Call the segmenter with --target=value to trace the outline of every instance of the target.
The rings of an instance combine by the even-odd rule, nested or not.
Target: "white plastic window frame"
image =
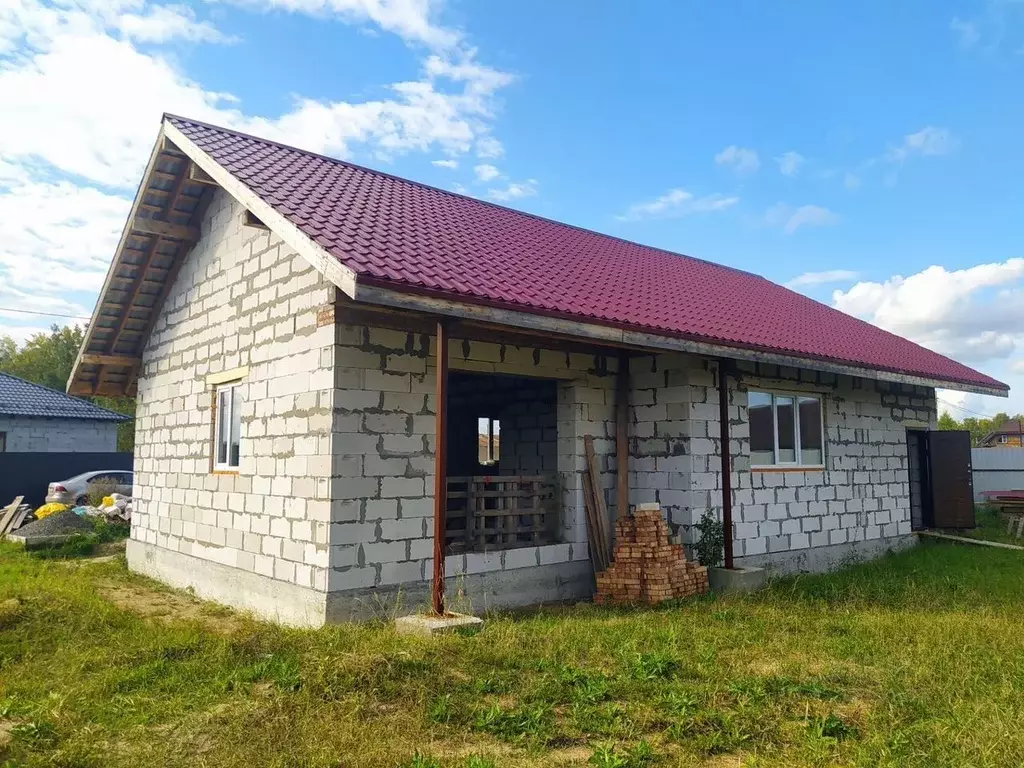
[[[774,463],[768,464],[760,463],[751,465],[751,469],[756,470],[787,469],[805,469],[810,471],[823,470],[825,466],[826,443],[825,438],[825,400],[824,395],[814,392],[800,392],[760,389],[752,388],[749,392],[770,396],[772,403],[773,437],[773,447]],[[800,424],[799,401],[800,397],[817,399],[819,406],[819,417],[821,432],[821,446],[822,459],[820,463],[806,464],[801,462],[803,453]],[[796,461],[790,462],[779,461],[779,443],[777,405],[777,397],[793,397],[794,421],[794,444]]]
[[[235,409],[241,407],[241,396],[239,391],[243,383],[240,379],[215,385],[213,389],[213,394],[215,414],[213,429],[213,472],[235,472],[239,470],[242,453],[242,443],[243,439],[240,421],[238,428],[238,463],[231,464],[231,428]],[[224,416],[220,395],[228,391],[228,430],[226,447],[225,451],[226,461],[219,461],[222,441],[221,432]]]

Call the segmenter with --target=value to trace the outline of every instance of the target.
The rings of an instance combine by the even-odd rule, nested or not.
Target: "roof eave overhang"
[[[158,159],[169,147],[189,160],[188,180],[211,187],[220,187],[237,200],[286,243],[307,260],[349,297],[355,297],[355,273],[346,267],[200,148],[171,122],[165,116],[95,307],[67,384],[67,393],[85,395],[133,395],[141,367],[143,351],[170,285],[165,286],[153,310],[153,317],[143,333],[132,355],[90,351],[96,335],[97,321],[111,291],[127,243],[132,236],[166,223],[139,216],[147,190],[151,189]],[[167,273],[165,280],[172,284],[179,266],[199,237],[198,227],[202,221],[193,221],[190,227],[175,226],[174,234],[188,233],[193,240],[179,254],[174,268]],[[95,381],[84,381],[83,370],[107,369],[119,372],[118,381],[100,386],[101,373],[95,373]],[[133,309],[129,305],[124,312],[129,315]]]
[[[781,365],[904,384],[1007,397],[1008,389],[934,378],[906,373],[858,366],[817,358],[792,355],[766,350],[720,344],[550,316],[462,301],[375,284],[365,280],[357,281],[354,299],[359,302],[441,315],[482,323],[507,326],[535,332],[556,334],[635,350],[684,352],[703,356]]]

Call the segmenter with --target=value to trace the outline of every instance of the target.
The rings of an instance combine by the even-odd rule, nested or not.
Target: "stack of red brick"
[[[615,545],[612,565],[605,571],[597,575],[597,592],[594,599],[596,604],[641,603],[656,604],[666,600],[706,593],[709,589],[707,568],[686,560],[683,545],[670,543],[668,526],[657,504],[638,505],[631,517],[619,518],[615,525]]]

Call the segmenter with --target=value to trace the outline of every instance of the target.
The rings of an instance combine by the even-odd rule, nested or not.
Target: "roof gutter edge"
[[[401,291],[379,285],[365,277],[357,284],[354,299],[360,302],[444,315],[469,320],[493,323],[530,330],[556,333],[609,344],[651,350],[684,352],[711,357],[719,357],[804,368],[877,380],[1004,397],[1008,397],[1009,389],[984,386],[858,366],[810,357],[803,357],[756,349],[712,343],[566,319],[545,314],[525,312],[442,298],[420,292]]]

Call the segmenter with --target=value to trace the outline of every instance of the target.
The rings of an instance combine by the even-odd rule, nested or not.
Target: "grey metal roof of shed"
[[[47,387],[24,380],[6,373],[0,373],[0,415],[112,421],[128,421],[129,417],[98,406],[81,399]]]

